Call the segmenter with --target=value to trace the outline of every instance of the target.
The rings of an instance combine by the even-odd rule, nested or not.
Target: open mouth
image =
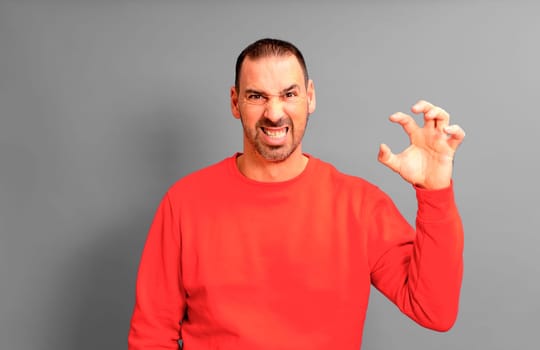
[[[271,138],[275,138],[277,139],[285,137],[289,129],[289,127],[274,128],[261,127],[261,129],[265,135],[266,135]]]

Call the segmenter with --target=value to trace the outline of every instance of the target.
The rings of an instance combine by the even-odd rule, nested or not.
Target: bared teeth
[[[287,128],[285,128],[277,130],[271,130],[264,128],[263,127],[263,131],[267,136],[275,138],[279,138],[284,137],[287,131]]]

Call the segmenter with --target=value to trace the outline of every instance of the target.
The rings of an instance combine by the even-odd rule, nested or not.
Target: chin
[[[262,149],[258,149],[258,153],[265,159],[268,161],[277,163],[285,161],[291,157],[296,151],[298,146],[297,145],[292,148],[284,148],[287,146],[271,147],[266,147]]]

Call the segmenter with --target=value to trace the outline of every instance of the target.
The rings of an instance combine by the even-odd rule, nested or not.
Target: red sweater
[[[237,169],[234,156],[187,176],[173,185],[163,198],[150,229],[139,267],[135,305],[129,336],[129,349],[178,349],[177,339],[183,339],[184,350],[262,350],[266,349],[357,350],[361,346],[362,332],[371,284],[398,306],[401,311],[423,326],[442,331],[449,329],[456,319],[462,275],[463,230],[451,188],[434,191],[417,189],[418,209],[415,231],[400,214],[389,197],[376,187],[359,178],[343,174],[327,163],[311,156],[303,173],[291,180],[278,183],[260,183],[244,177]]]

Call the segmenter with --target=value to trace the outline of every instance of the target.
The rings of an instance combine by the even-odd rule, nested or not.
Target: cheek
[[[261,114],[254,111],[244,109],[240,111],[242,122],[246,127],[254,127],[261,117]]]
[[[307,120],[308,116],[308,111],[307,106],[302,105],[298,105],[298,106],[293,107],[286,110],[287,115],[290,117],[293,122],[299,126],[305,124]]]

